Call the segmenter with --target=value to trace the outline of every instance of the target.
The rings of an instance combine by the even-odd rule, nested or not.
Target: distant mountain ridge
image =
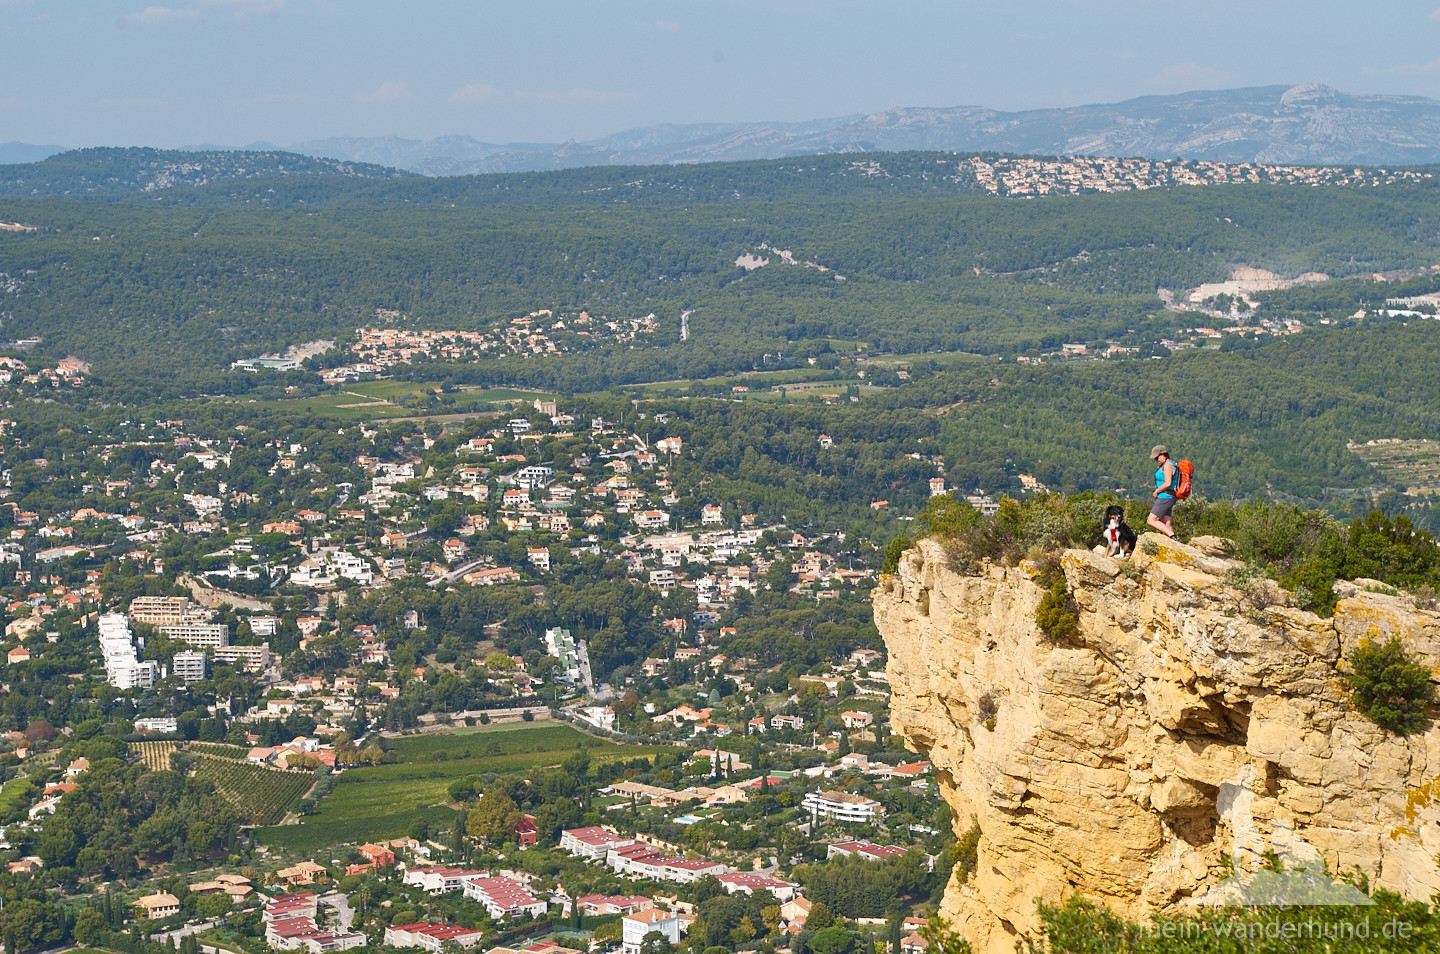
[[[0,166],[0,196],[49,195],[104,196],[152,192],[180,186],[198,186],[228,180],[300,175],[349,176],[371,178],[398,178],[414,174],[369,164],[278,151],[248,152],[214,150],[185,152],[138,147],[84,149],[65,152],[36,162]]]
[[[542,171],[593,165],[649,165],[778,158],[808,154],[929,150],[1192,159],[1237,162],[1386,165],[1440,163],[1440,101],[1420,97],[1348,94],[1317,84],[1259,87],[1144,97],[1115,104],[1007,112],[976,106],[944,108],[897,108],[869,115],[789,123],[663,125],[630,130],[595,140],[554,145],[485,143],[462,135],[418,142],[395,137],[315,140],[290,147],[296,152],[372,162],[430,175]]]
[[[927,150],[1069,156],[1102,156],[1296,164],[1412,165],[1440,163],[1440,101],[1421,97],[1343,93],[1318,83],[1293,86],[1269,86],[1142,97],[1112,104],[1007,112],[976,106],[889,109],[878,113],[787,123],[668,124],[632,129],[585,142],[495,144],[459,134],[418,141],[395,137],[338,137],[300,142],[283,149],[268,143],[252,143],[243,150],[278,155],[284,152],[352,164],[344,174],[377,175],[381,166],[432,176],[543,171],[602,165],[657,165],[781,158],[817,154]],[[0,143],[0,159],[36,161],[59,148]],[[206,145],[195,149],[215,164],[225,149]]]

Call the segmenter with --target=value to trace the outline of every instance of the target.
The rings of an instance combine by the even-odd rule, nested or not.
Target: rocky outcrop
[[[1353,710],[1342,671],[1346,653],[1362,641],[1398,637],[1431,665],[1440,664],[1440,613],[1418,610],[1413,599],[1366,580],[1339,584],[1342,598],[1332,620],[1297,609],[1274,583],[1239,579],[1217,539],[1183,545],[1149,533],[1128,562],[1081,550],[1065,552],[1061,565],[1079,611],[1079,635],[1056,643],[1037,630],[1033,614],[1043,592],[1029,563],[966,577],[949,569],[939,544],[923,540],[874,593],[875,618],[889,650],[892,728],[934,762],[942,795],[953,809],[957,831],[980,826],[979,863],[968,884],[950,884],[940,912],[982,952],[1012,951],[1016,938],[1038,930],[1037,898],[1056,903],[1076,891],[1133,919],[1201,897],[1270,850],[1293,861],[1323,859],[1331,873],[1358,870],[1376,884],[1421,900],[1440,890],[1440,730],[1400,739]]]

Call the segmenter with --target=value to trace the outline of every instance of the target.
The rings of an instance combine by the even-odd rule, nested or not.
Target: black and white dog
[[[1128,557],[1133,550],[1137,540],[1137,535],[1125,521],[1124,509],[1118,505],[1110,505],[1106,510],[1102,525],[1102,534],[1106,547],[1106,554],[1111,557],[1122,556]]]

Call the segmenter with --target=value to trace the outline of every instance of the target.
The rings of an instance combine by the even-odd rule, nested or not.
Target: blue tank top
[[[1156,488],[1158,489],[1166,486],[1166,481],[1164,468],[1163,464],[1155,473],[1154,479]],[[1162,490],[1159,496],[1173,499],[1175,496],[1173,490]]]

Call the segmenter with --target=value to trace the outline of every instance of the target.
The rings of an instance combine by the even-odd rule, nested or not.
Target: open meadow
[[[389,746],[399,761],[378,766],[348,769],[336,778],[334,789],[321,803],[315,814],[302,817],[298,824],[262,829],[259,840],[271,846],[304,851],[335,843],[357,842],[402,835],[418,817],[448,825],[455,812],[446,806],[451,782],[486,775],[525,775],[557,766],[583,744],[594,763],[677,752],[673,747],[617,744],[588,735],[569,725],[519,723],[471,728],[392,739]]]
[[[553,399],[554,395],[534,391],[509,388],[463,387],[441,395],[439,404],[428,402],[439,384],[435,382],[416,382],[393,380],[378,380],[346,384],[333,391],[309,397],[252,401],[288,411],[316,413],[346,421],[364,421],[498,410],[514,402],[528,403],[538,398]]]

